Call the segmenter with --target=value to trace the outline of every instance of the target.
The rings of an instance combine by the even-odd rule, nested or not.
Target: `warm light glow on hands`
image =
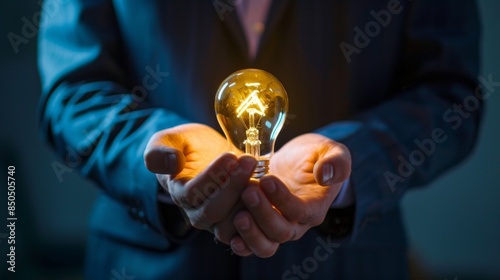
[[[349,150],[343,145],[318,134],[305,134],[290,141],[276,153],[271,164],[271,174],[260,179],[260,185],[249,186],[242,192],[242,199],[247,209],[237,214],[233,222],[239,234],[230,241],[234,253],[243,256],[254,254],[260,257],[268,257],[274,255],[280,243],[299,239],[311,228],[320,224],[323,220],[331,204],[337,195],[343,182],[349,177],[351,168],[351,160]]]
[[[218,121],[225,134],[231,149],[251,155],[256,158],[258,162],[254,177],[259,178],[267,173],[269,161],[274,151],[275,140],[284,123],[288,107],[288,98],[285,90],[279,81],[272,75],[264,71],[256,69],[245,69],[233,73],[222,82],[217,92],[215,100],[215,109]]]

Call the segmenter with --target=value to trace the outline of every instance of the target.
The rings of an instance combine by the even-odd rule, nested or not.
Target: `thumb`
[[[351,171],[351,157],[349,151],[345,145],[336,142],[334,146],[325,152],[315,164],[314,166],[313,173],[316,181],[321,185],[325,186],[329,186],[337,184],[342,182],[349,178]]]
[[[175,141],[176,135],[169,134],[168,129],[154,134],[148,143],[144,153],[144,162],[147,169],[154,173],[176,175],[183,169],[186,161],[185,157],[181,151],[182,149],[182,141]]]

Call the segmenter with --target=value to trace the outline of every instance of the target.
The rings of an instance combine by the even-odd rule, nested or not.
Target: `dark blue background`
[[[16,230],[16,270],[15,279],[80,279],[87,229],[87,222],[93,201],[98,192],[97,188],[80,177],[75,172],[63,174],[63,180],[59,181],[52,167],[53,161],[59,161],[39,139],[36,121],[37,102],[40,92],[39,81],[36,65],[36,37],[28,38],[28,43],[19,45],[19,53],[15,52],[7,37],[10,32],[22,35],[23,16],[33,23],[33,17],[40,8],[36,1],[4,1],[0,2],[0,62],[1,114],[2,126],[0,130],[2,172],[5,179],[8,165],[16,165],[16,213],[18,218]],[[414,258],[421,272],[439,279],[500,279],[500,166],[498,162],[500,158],[500,113],[497,109],[500,105],[499,86],[487,101],[487,111],[481,137],[477,147],[468,160],[427,187],[408,193],[402,202]],[[480,0],[479,5],[483,23],[482,56],[482,76],[486,78],[491,74],[494,81],[500,81],[500,0]],[[7,233],[5,226],[7,192],[5,183],[0,192],[0,279],[5,279],[7,244],[3,234]],[[113,279],[112,271],[104,279]]]

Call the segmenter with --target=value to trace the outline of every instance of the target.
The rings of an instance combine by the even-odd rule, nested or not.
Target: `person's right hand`
[[[186,124],[157,132],[151,138],[144,153],[145,166],[152,172],[157,174],[157,178],[162,187],[169,192],[175,204],[183,209],[194,227],[212,232],[217,239],[227,244],[237,232],[232,222],[234,215],[244,208],[240,198],[241,193],[246,186],[253,183],[250,179],[255,167],[256,161],[252,156],[237,156],[228,152],[228,143],[220,134],[210,127],[200,124]]]

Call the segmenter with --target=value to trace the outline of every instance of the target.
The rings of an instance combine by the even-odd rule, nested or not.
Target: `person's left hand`
[[[230,244],[234,253],[241,256],[247,256],[253,254],[259,257],[269,257],[275,254],[279,244],[289,241],[300,239],[309,229],[322,223],[330,206],[340,190],[343,182],[350,176],[351,168],[351,159],[349,151],[344,145],[318,134],[311,133],[294,138],[284,146],[272,157],[270,165],[271,175],[267,175],[260,179],[260,184],[254,184],[247,187],[243,192],[241,196],[247,209],[238,213],[232,221],[240,234],[233,237]]]

